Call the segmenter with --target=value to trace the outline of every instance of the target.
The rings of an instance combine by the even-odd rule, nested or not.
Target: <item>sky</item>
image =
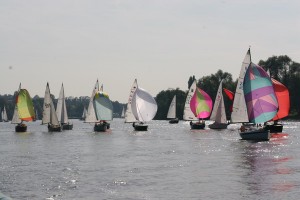
[[[43,98],[47,82],[49,82],[51,93],[57,97],[63,81],[66,96],[90,96],[96,80],[103,84],[105,92],[109,94],[111,100],[127,103],[129,93],[135,77],[138,81],[138,85],[154,96],[163,90],[174,88],[186,90],[189,77],[193,75],[198,79],[202,77],[216,73],[219,69],[232,74],[235,80],[238,76],[242,61],[250,45],[251,47],[252,60],[255,64],[272,56],[286,55],[296,62],[300,62],[300,0],[253,0],[249,1],[239,0],[86,0],[53,0],[49,1],[33,0],[0,0],[0,94],[11,94],[18,89],[19,83],[28,90],[32,97],[37,95]]]

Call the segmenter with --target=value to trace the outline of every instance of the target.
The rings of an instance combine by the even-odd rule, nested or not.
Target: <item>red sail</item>
[[[276,80],[272,78],[272,82],[275,92],[278,101],[279,107],[279,109],[276,115],[272,120],[276,120],[281,119],[287,116],[288,116],[290,107],[290,103],[289,92],[288,90],[283,84]]]
[[[231,91],[225,88],[223,88],[223,90],[230,100],[233,100],[234,98],[234,93]]]
[[[234,98],[234,93],[231,91],[225,88],[223,88],[223,90],[227,96],[232,102]],[[230,111],[231,113],[232,111],[232,106],[231,104]]]

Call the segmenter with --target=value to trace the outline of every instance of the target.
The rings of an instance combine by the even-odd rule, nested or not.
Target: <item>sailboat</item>
[[[62,84],[58,99],[56,110],[56,113],[58,117],[58,120],[61,124],[63,130],[72,130],[73,126],[73,124],[69,122],[67,111],[65,99],[64,88],[63,84]]]
[[[170,124],[174,124],[179,122],[179,120],[176,116],[176,96],[175,94],[170,104],[169,109],[167,114],[167,118],[172,120],[169,121]]]
[[[123,105],[122,108],[121,118],[125,118],[125,109]]]
[[[113,107],[112,109],[112,104],[107,94],[103,93],[103,84],[100,89],[99,87],[99,83],[97,79],[94,89],[93,87],[93,89],[91,97],[89,103],[87,113],[85,120],[85,123],[95,123],[94,127],[94,131],[99,132],[103,132],[110,128],[110,124],[106,121],[108,121],[112,120],[112,113]]]
[[[133,123],[133,126],[136,131],[147,131],[148,129],[148,125],[144,123],[150,121],[155,117],[157,110],[157,104],[154,98],[146,91],[138,86],[137,81],[137,79],[135,79],[133,84],[130,90],[130,92],[125,115],[125,123]]]
[[[189,90],[186,100],[184,110],[184,114],[183,119],[189,121],[190,121],[191,130],[192,129],[204,129],[205,127],[205,123],[204,119],[209,117],[212,109],[212,100],[208,94],[204,91],[196,86],[196,81],[195,79]],[[198,122],[193,123],[196,119],[197,121]]]
[[[84,106],[83,113],[81,119],[81,120],[85,120],[87,114],[87,110]]]
[[[110,129],[110,124],[111,123],[107,122],[113,120],[113,107],[112,103],[109,98],[108,94],[107,94],[103,92],[99,91],[95,93],[94,100],[93,100],[96,116],[98,123],[96,123],[94,127],[94,131],[105,131],[108,129]]]
[[[7,115],[6,109],[4,105],[2,112],[1,113],[1,118],[2,122],[8,122],[9,121]]]
[[[49,85],[47,82],[45,93],[43,107],[43,111],[42,124],[47,124],[48,126],[48,131],[53,132],[60,132],[61,130],[61,125],[58,120],[58,119],[53,102],[50,93],[51,95]]]
[[[288,116],[290,107],[290,101],[289,92],[286,86],[281,83],[278,81],[272,78],[271,77],[272,84],[274,88],[276,96],[278,101],[279,107],[278,111],[271,121],[266,123],[265,128],[270,130],[271,133],[281,133],[283,129],[283,127],[282,123],[278,123],[278,120]]]
[[[92,94],[90,98],[88,107],[84,122],[87,123],[95,123],[97,122],[96,115],[94,107],[94,103],[93,102],[95,94],[99,91],[99,84],[98,80],[97,80],[92,92]]]
[[[244,59],[241,69],[237,87],[236,89],[233,106],[233,111],[231,117],[232,122],[242,122],[243,124],[240,130],[240,135],[243,140],[269,140],[271,136],[270,131],[263,128],[258,125],[272,119],[276,115],[278,107],[278,103],[275,94],[271,81],[267,73],[263,69],[263,68],[251,62],[251,58],[250,49],[249,49]]]
[[[215,121],[214,123],[209,125],[209,128],[214,129],[226,129],[228,125],[226,117],[225,107],[224,102],[222,91],[222,85],[223,79],[220,83],[217,93],[213,109],[211,115],[210,119]]]
[[[27,122],[36,120],[35,119],[35,113],[32,100],[30,96],[28,91],[25,89],[21,89],[21,85],[20,83],[19,89],[16,96],[16,102],[13,117],[11,123],[13,124],[17,124],[15,128],[15,131],[18,132],[26,132],[27,130],[27,125],[23,123],[23,121],[27,121]]]

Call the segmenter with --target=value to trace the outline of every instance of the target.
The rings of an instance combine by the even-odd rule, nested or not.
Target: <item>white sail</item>
[[[56,126],[60,125],[58,119],[57,115],[56,114],[53,102],[51,98],[49,86],[48,82],[46,88],[45,92],[43,108],[43,113],[42,124],[46,124],[51,123],[51,124]]]
[[[84,106],[83,114],[82,115],[82,119],[85,119],[87,114],[87,110]]]
[[[22,122],[20,118],[19,117],[18,109],[17,106],[17,102],[15,102],[15,106],[13,116],[11,123],[14,124],[18,124]],[[21,88],[21,82],[19,85],[17,96],[18,96],[18,94]]]
[[[94,98],[94,107],[96,111],[96,114],[97,120],[112,120],[113,118],[113,106],[107,94],[104,93],[99,91],[100,92],[97,92]]]
[[[121,118],[124,118],[125,116],[125,110],[123,105],[121,116]]]
[[[244,78],[246,71],[249,66],[251,62],[251,58],[250,49],[249,49],[243,61],[240,72],[236,89],[234,98],[231,116],[231,122],[237,123],[242,122],[246,122],[250,121],[248,119],[247,109],[244,96],[243,87]]]
[[[220,83],[217,93],[213,109],[211,115],[210,119],[213,120],[218,123],[227,123],[226,114],[225,109],[223,96],[222,91],[222,85],[223,79]]]
[[[175,118],[176,118],[176,95],[175,95],[172,100],[170,105],[169,108],[167,116],[167,118],[172,118],[170,119]]]
[[[15,106],[15,107],[12,120],[11,123],[13,124],[17,124],[21,123],[21,119],[19,117],[17,106]]]
[[[138,87],[135,92],[133,96],[132,101],[131,108],[132,106],[132,112],[135,117],[138,121],[144,122],[152,120],[155,116],[157,111],[157,104],[155,100],[148,92],[143,89]]]
[[[96,93],[97,92],[99,91],[99,83],[97,79],[94,89],[93,87],[93,89],[91,97],[89,103],[87,113],[85,120],[86,123],[90,123],[97,122],[96,114],[95,111],[93,103],[93,100]]]
[[[8,120],[8,118],[5,106],[4,106],[3,110],[1,114],[2,114],[2,120],[5,122],[9,121]]]
[[[192,98],[196,90],[196,81],[195,79],[192,85],[191,85],[188,93],[186,99],[184,109],[183,119],[189,121],[198,120],[195,116],[191,110],[190,105],[191,98]]]
[[[65,124],[69,123],[68,115],[67,112],[65,99],[64,88],[63,84],[62,84],[60,92],[58,99],[56,110],[56,113],[58,117],[59,122],[63,124]]]
[[[131,103],[132,105],[132,99],[135,92],[138,86],[137,84],[137,80],[135,79],[133,84],[130,90],[129,98],[128,99],[127,108],[125,114],[125,121],[126,123],[135,122],[137,121],[135,117],[132,112],[132,108]]]

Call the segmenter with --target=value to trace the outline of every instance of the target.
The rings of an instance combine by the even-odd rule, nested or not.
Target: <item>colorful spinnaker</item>
[[[212,100],[210,96],[204,91],[199,88],[196,88],[195,92],[192,98],[191,97],[190,106],[191,110],[194,114],[196,118],[200,119],[204,119],[209,117],[212,110]]]
[[[271,80],[266,71],[263,70],[263,68],[253,63],[251,63],[248,68],[244,77],[243,90],[247,107],[249,122],[256,123],[263,123],[271,119],[276,115],[278,108],[278,103],[273,86]]]
[[[17,106],[19,117],[22,121],[33,121],[35,118],[35,113],[32,100],[30,96],[28,91],[25,89],[20,89],[20,90],[18,94],[16,102],[17,102]]]
[[[283,84],[276,80],[272,78],[271,77],[272,82],[275,92],[276,96],[278,101],[279,107],[278,111],[275,116],[272,120],[278,120],[283,118],[287,116],[288,116],[290,108],[290,101],[289,92],[287,88]]]

